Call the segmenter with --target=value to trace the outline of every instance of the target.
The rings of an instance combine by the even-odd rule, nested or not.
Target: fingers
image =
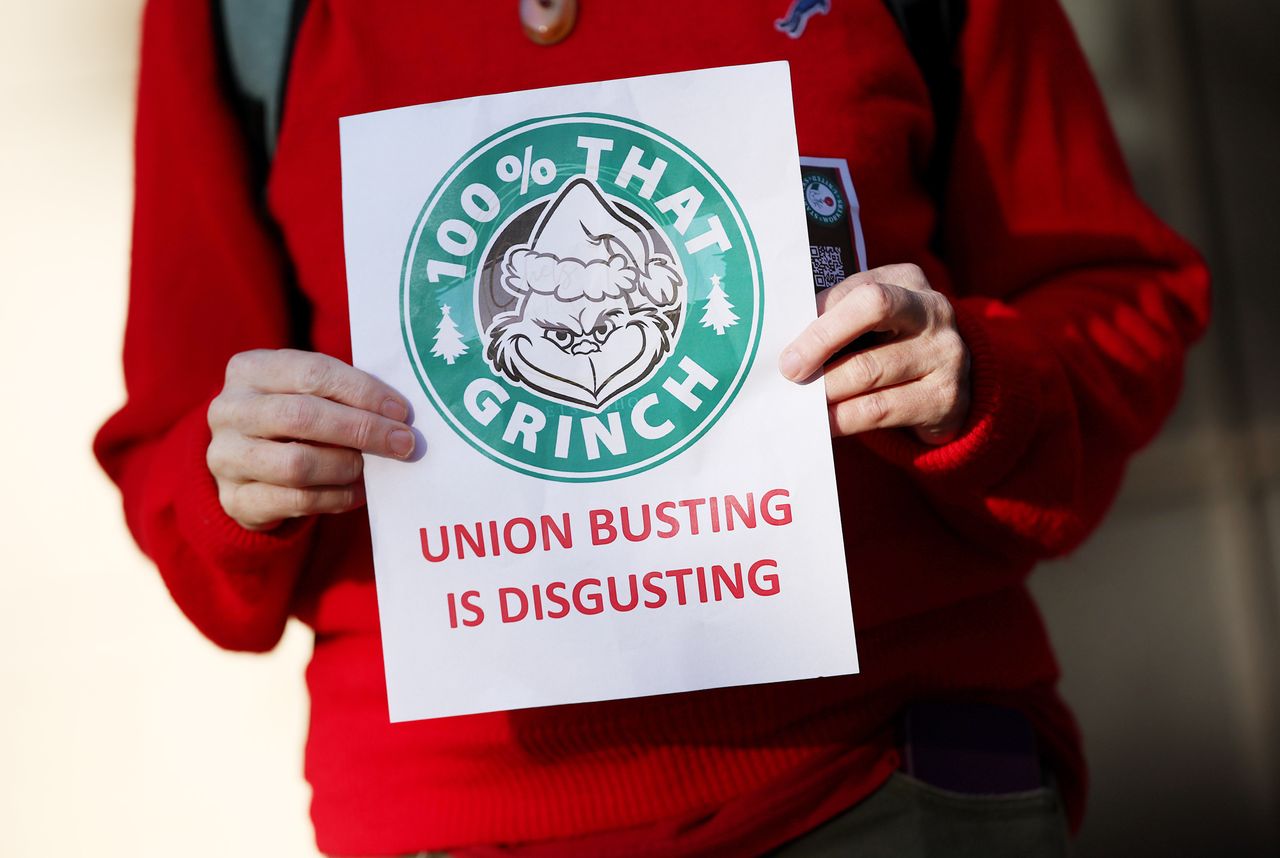
[[[937,366],[934,357],[916,339],[891,343],[838,358],[825,368],[824,379],[828,403],[834,403],[877,389],[891,387],[921,378]]]
[[[781,373],[793,381],[801,382],[823,371],[833,435],[849,435],[880,428],[910,427],[924,443],[941,444],[953,439],[961,430],[969,408],[969,353],[957,327],[955,310],[945,296],[933,290],[919,266],[904,264],[886,266],[855,275],[817,296],[819,316],[783,352],[778,362]],[[851,355],[839,353],[850,343],[872,332],[891,335],[886,343],[868,346],[864,340]]]
[[[210,405],[210,426],[226,426],[252,438],[300,440],[349,448],[392,458],[404,459],[411,455],[414,447],[414,436],[406,424],[363,409],[307,394],[268,394],[229,398],[220,397]]]
[[[253,530],[268,530],[284,519],[327,513],[341,513],[357,508],[365,503],[363,483],[358,481],[349,485],[299,488],[256,482],[220,485],[220,501],[225,511],[245,528]]]
[[[855,278],[863,278],[873,282],[890,283],[914,292],[930,292],[934,291],[923,271],[918,265],[907,263],[886,265],[854,275]]]
[[[405,421],[409,414],[408,401],[391,387],[368,374],[332,357],[323,354],[287,349],[250,351],[235,355],[229,362],[227,368],[227,386],[242,384],[263,393],[290,394],[307,394],[375,413],[396,421]]]
[[[318,486],[345,486],[358,480],[363,474],[363,457],[355,450],[337,447],[323,447],[297,442],[277,442],[235,435],[222,434],[214,437],[208,450],[208,463],[211,471],[237,483],[262,482],[290,488],[302,488]]]
[[[895,285],[868,280],[863,276],[858,279],[851,278],[819,296],[820,315],[783,352],[779,360],[779,368],[783,375],[793,381],[801,381],[814,375],[836,352],[861,335],[874,331],[887,331],[899,334],[920,332],[929,320],[926,304],[919,292]]]
[[[856,273],[835,286],[817,293],[818,313],[822,314],[825,310],[826,305],[836,303],[857,286],[868,284],[891,284],[914,292],[929,292],[933,291],[922,269],[915,264],[892,264]]]
[[[925,385],[917,384],[905,384],[897,387],[879,389],[831,404],[828,409],[833,435],[850,435],[874,429],[917,425],[929,417],[934,407],[934,401]]]
[[[364,504],[362,452],[406,460],[412,455],[416,439],[406,422],[411,414],[408,401],[388,385],[343,362],[321,354],[291,350],[256,350],[235,355],[228,363],[223,391],[211,401],[207,416],[212,438],[205,457],[216,482],[222,508],[244,527],[261,531],[291,517],[345,511]]]
[[[947,372],[933,372],[921,378],[890,387],[882,387],[829,404],[828,411],[833,436],[846,436],[880,428],[913,427],[921,441],[930,444],[943,444],[955,438],[962,428],[969,408],[969,390],[965,380]]]

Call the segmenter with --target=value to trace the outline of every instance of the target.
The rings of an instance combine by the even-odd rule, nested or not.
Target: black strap
[[[307,0],[211,0],[216,47],[220,55],[223,88],[238,114],[249,145],[253,183],[265,225],[275,232],[282,248],[284,243],[278,226],[267,209],[265,195],[268,175],[280,128],[289,68],[296,37],[307,7]],[[285,259],[286,270],[283,284],[290,325],[290,343],[299,348],[309,348],[312,306],[298,285],[291,262]]]
[[[298,31],[307,8],[307,0],[212,0],[215,29],[227,88],[253,149],[261,186],[274,155],[281,124],[290,63]]]
[[[950,161],[959,118],[962,89],[962,76],[955,54],[967,14],[967,2],[963,0],[882,0],[899,26],[927,87],[935,119],[935,143],[925,177],[928,189],[941,208],[944,199]]]

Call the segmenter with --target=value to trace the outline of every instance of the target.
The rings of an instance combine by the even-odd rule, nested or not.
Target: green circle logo
[[[831,225],[837,222],[843,217],[845,210],[845,203],[839,190],[826,178],[820,175],[811,174],[805,176],[803,180],[806,209],[808,216],[823,224]]]
[[[402,329],[411,363],[429,399],[453,430],[484,455],[514,470],[546,480],[605,481],[646,470],[689,448],[723,413],[740,388],[756,354],[763,309],[763,282],[755,243],[741,208],[721,180],[691,150],[654,128],[608,114],[577,114],[536,119],[506,128],[474,147],[448,172],[425,203],[407,247],[401,285]]]

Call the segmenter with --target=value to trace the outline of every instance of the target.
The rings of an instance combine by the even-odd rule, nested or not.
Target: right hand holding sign
[[[221,505],[229,516],[248,530],[269,530],[287,518],[348,511],[364,504],[362,452],[404,460],[414,451],[415,438],[408,426],[409,407],[404,397],[377,379],[334,358],[316,353],[284,349],[248,351],[233,356],[228,363],[224,389],[211,403],[207,415],[212,437],[207,454],[208,466],[217,483]]]

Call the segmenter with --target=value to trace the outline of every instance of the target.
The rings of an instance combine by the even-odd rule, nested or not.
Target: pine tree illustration
[[[448,305],[441,305],[442,319],[438,325],[431,354],[446,360],[451,366],[459,355],[465,354],[468,350],[460,331],[450,316],[450,309]]]
[[[721,283],[720,275],[712,275],[710,279],[712,284],[712,289],[704,304],[704,314],[701,320],[702,327],[714,327],[718,335],[723,335],[726,329],[736,324],[740,317],[732,311],[733,306],[729,301]]]

